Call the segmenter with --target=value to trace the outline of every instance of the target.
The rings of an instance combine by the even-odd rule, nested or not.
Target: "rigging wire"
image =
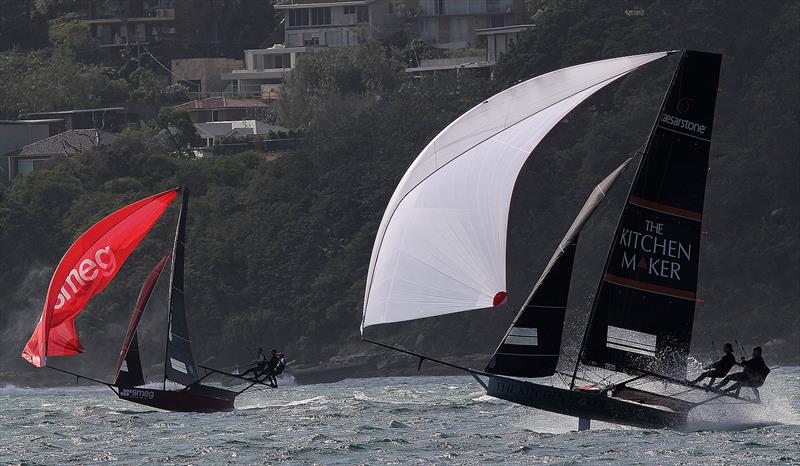
[[[146,47],[142,46],[142,48],[146,54],[150,56],[156,63],[169,73],[180,81],[190,84],[197,87],[199,92],[201,83],[193,82],[183,78],[175,73],[169,68],[167,67],[156,58]]]

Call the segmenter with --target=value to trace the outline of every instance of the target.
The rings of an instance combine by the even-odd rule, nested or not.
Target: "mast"
[[[701,225],[709,151],[721,55],[684,50],[651,133],[619,220],[592,306],[570,386],[573,389],[580,362],[620,372],[650,373],[656,376],[684,377],[694,315]]]
[[[194,383],[198,379],[197,371],[193,358],[185,313],[184,286],[184,268],[186,233],[186,219],[189,193],[188,189],[183,188],[181,208],[179,214],[172,257],[172,267],[170,279],[169,300],[169,312],[164,370],[164,388],[168,379],[186,385]]]

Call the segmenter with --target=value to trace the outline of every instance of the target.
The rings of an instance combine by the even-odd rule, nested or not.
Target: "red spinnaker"
[[[81,235],[69,249],[59,263],[50,282],[42,314],[33,334],[25,346],[22,357],[38,367],[46,365],[46,357],[78,354],[84,351],[75,327],[74,319],[94,296],[103,290],[114,278],[122,265],[176,196],[179,187],[141,200],[116,211],[93,226]]]
[[[151,272],[143,285],[137,300],[137,302],[120,352],[115,370],[115,380],[118,380],[120,369],[128,353],[133,338],[136,333],[139,321],[162,271],[165,266],[170,256],[169,254],[164,256]]]

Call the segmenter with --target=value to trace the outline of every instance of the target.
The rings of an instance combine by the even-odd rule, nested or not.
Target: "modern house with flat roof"
[[[285,131],[286,129],[279,126],[272,125],[256,120],[238,120],[234,121],[221,121],[201,123],[196,123],[194,126],[199,136],[203,139],[205,147],[211,147],[218,144],[223,143],[225,139],[232,138],[243,138],[252,135],[267,135],[271,131]]]
[[[20,116],[29,119],[61,119],[64,123],[63,129],[67,130],[72,129],[92,129],[96,128],[106,131],[119,131],[123,129],[128,125],[138,121],[137,115],[130,113],[127,108],[121,107],[106,107],[86,109],[77,109],[58,111],[24,113]]]
[[[182,84],[187,87],[190,93],[198,98],[212,96],[224,96],[225,88],[230,84],[221,77],[232,70],[239,69],[243,67],[243,60],[228,58],[189,58],[187,59],[171,59],[172,82]]]
[[[239,6],[240,0],[84,0],[88,2],[86,23],[91,36],[100,42],[100,46],[108,48],[136,46],[155,47],[161,44],[169,43],[172,48],[181,50],[182,56],[210,56],[222,46],[220,25],[226,11]]]
[[[475,31],[478,37],[485,38],[486,42],[487,57],[486,58],[488,62],[495,63],[499,60],[500,56],[508,51],[512,44],[516,42],[520,37],[528,31],[534,28],[534,24],[520,24],[518,25],[479,29]]]
[[[480,29],[509,26],[523,23],[527,19],[527,8],[524,0],[406,0],[409,10],[408,19],[414,23],[417,36],[435,48],[473,48],[477,46],[479,39],[476,31]]]
[[[277,44],[267,49],[259,49],[245,50],[244,69],[236,69],[221,74],[221,79],[228,83],[224,91],[237,95],[258,97],[269,100],[278,99],[279,92],[286,75],[296,64],[298,56],[311,51],[312,47],[286,47],[281,44]]]
[[[422,59],[418,66],[406,68],[406,72],[413,73],[415,77],[420,77],[425,73],[466,69],[489,69],[494,66],[502,55],[527,31],[533,29],[534,25],[529,24],[479,29],[475,31],[481,45],[485,45],[485,55],[467,56],[449,58],[429,59]]]
[[[257,119],[266,110],[267,104],[260,100],[251,98],[211,97],[203,99],[199,99],[184,103],[173,107],[174,108],[187,110],[190,114],[191,118],[194,123],[203,123],[207,122],[241,120],[250,119]]]
[[[85,21],[89,27],[91,36],[99,41],[101,47],[119,47],[131,45],[149,45],[177,35],[176,14],[176,0],[131,0],[116,2],[108,2],[101,0],[88,0],[88,17]]]
[[[404,2],[397,0],[285,0],[273,7],[284,14],[286,19],[285,26],[285,45],[289,47],[312,46],[344,46],[364,43],[371,39],[380,39],[399,31],[403,30],[403,22],[399,20],[393,7]]]

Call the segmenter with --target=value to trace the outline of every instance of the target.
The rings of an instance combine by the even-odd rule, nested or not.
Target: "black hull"
[[[686,423],[687,413],[668,410],[628,401],[613,398],[601,393],[577,390],[570,390],[497,376],[490,376],[486,394],[494,397],[515,403],[547,411],[583,418],[643,428],[679,428]]]
[[[229,392],[221,389],[207,390],[202,389],[198,390],[192,388],[176,391],[142,388],[136,388],[120,387],[118,391],[118,397],[124,400],[169,411],[186,412],[210,412],[233,411],[236,392]]]

